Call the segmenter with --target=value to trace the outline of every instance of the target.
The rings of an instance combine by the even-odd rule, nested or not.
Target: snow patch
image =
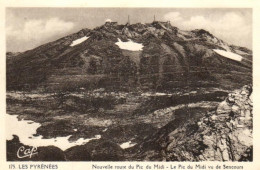
[[[152,96],[172,96],[172,94],[168,93],[164,93],[158,92],[154,93],[150,92],[145,92],[147,93],[142,93],[141,96],[151,97]]]
[[[76,141],[71,142],[69,139],[72,135],[71,135],[64,137],[59,137],[48,139],[43,139],[43,136],[32,136],[37,133],[36,132],[37,128],[38,128],[42,125],[39,123],[37,123],[30,120],[23,120],[19,121],[17,117],[19,116],[17,115],[12,115],[6,114],[6,120],[7,124],[6,137],[7,140],[12,140],[14,135],[18,136],[20,141],[22,144],[36,147],[45,146],[50,146],[52,145],[58,147],[63,151],[67,149],[77,145],[81,145],[85,144],[90,141],[96,139],[100,139],[102,135],[95,135],[95,137],[86,139],[82,138],[80,138]]]
[[[119,46],[120,50],[121,49],[132,51],[142,51],[142,49],[144,46],[140,43],[133,42],[132,40],[128,39],[128,42],[122,42],[118,37],[118,42],[114,43]]]
[[[38,98],[46,98],[51,96],[55,94],[53,93],[47,93],[49,94],[45,93],[32,93],[16,92],[9,92],[5,94],[7,95],[7,97],[15,98],[18,99],[22,99],[26,97],[33,98],[31,99]]]
[[[106,132],[108,129],[109,128],[104,128],[106,129],[102,130],[102,132]]]
[[[227,58],[238,61],[240,61],[244,58],[243,57],[237,54],[230,52],[222,50],[217,49],[213,49],[213,51],[214,51],[220,55]]]
[[[123,149],[124,149],[132,147],[136,145],[136,143],[133,143],[130,141],[123,143],[119,146]]]
[[[74,40],[70,46],[74,46],[79,44],[83,42],[89,38],[89,37],[84,36],[84,37]]]

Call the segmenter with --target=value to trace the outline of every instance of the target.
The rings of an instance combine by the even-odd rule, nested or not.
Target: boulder
[[[122,148],[117,144],[110,141],[105,141],[103,142],[102,142],[95,147],[94,150],[91,151],[91,156],[93,161],[123,161],[124,159],[124,152]]]
[[[66,157],[67,160],[72,161],[89,161],[93,160],[91,158],[90,150],[86,145],[83,145],[79,146],[75,146],[70,148],[65,151]]]
[[[48,146],[44,147],[38,147],[37,150],[38,154],[34,155],[31,160],[34,161],[65,161],[65,155],[63,151],[59,148],[54,146]]]

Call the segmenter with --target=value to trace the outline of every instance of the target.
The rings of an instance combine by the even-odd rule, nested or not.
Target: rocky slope
[[[244,87],[229,94],[218,92],[219,97],[214,94],[204,94],[205,98],[197,97],[203,101],[197,101],[191,96],[191,102],[185,103],[187,95],[182,96],[154,97],[138,104],[137,107],[128,108],[128,109],[110,113],[105,109],[101,112],[95,112],[94,116],[98,120],[100,116],[105,117],[112,116],[111,123],[118,119],[115,123],[115,126],[108,126],[105,121],[101,119],[100,123],[94,122],[94,126],[90,126],[91,122],[81,125],[81,121],[87,120],[87,117],[83,117],[81,110],[77,115],[73,110],[68,114],[64,116],[69,118],[64,122],[63,126],[58,126],[54,123],[51,127],[42,125],[37,131],[46,137],[46,131],[48,136],[55,137],[55,133],[64,129],[66,133],[71,134],[70,130],[74,128],[80,129],[80,132],[74,132],[76,136],[85,137],[91,137],[91,133],[95,134],[100,133],[103,137],[91,141],[83,145],[72,147],[63,151],[55,146],[37,147],[38,154],[30,158],[18,159],[16,155],[18,148],[23,146],[16,135],[12,140],[7,140],[7,160],[12,161],[24,161],[28,160],[41,161],[124,161],[209,161],[252,161],[253,157],[252,122],[252,86],[244,86]],[[43,115],[39,114],[30,116],[22,115],[25,119],[47,122],[52,120],[54,113]],[[124,149],[120,145],[127,141],[133,141],[137,145]],[[58,112],[58,117],[62,118],[62,114]],[[89,112],[83,115],[88,117]],[[124,109],[122,106],[117,109]],[[226,98],[221,98],[225,94]],[[166,101],[164,104],[160,100]],[[18,106],[12,106],[13,109]],[[14,113],[19,114],[16,110]],[[102,127],[96,128],[97,125]],[[73,111],[75,115],[71,115]],[[134,98],[135,102],[138,99]],[[47,119],[43,121],[42,118]],[[99,124],[103,122],[104,125]],[[44,132],[44,128],[47,128]]]
[[[250,84],[252,80],[252,51],[242,47],[230,45],[219,39],[210,33],[201,29],[190,31],[183,31],[173,26],[169,23],[156,21],[156,22],[144,24],[120,25],[116,23],[107,23],[92,30],[88,29],[83,29],[76,33],[43,45],[31,50],[15,55],[6,54],[14,57],[7,57],[7,90],[31,90],[35,89],[48,91],[67,90],[72,91],[83,87],[89,89],[98,87],[102,87],[122,89],[132,87],[138,87],[144,89],[171,89],[175,87],[195,86],[196,87],[216,86],[231,89],[240,87],[246,84]],[[215,52],[216,49],[234,53],[242,57],[241,61],[234,60],[223,56]],[[119,42],[124,43],[132,43],[141,45],[144,47],[138,50],[125,49],[116,44]],[[74,45],[74,43],[84,37],[84,41]]]
[[[226,99],[218,105],[216,109],[208,112],[205,115],[194,112],[189,112],[189,116],[187,118],[187,113],[182,112],[181,114],[153,135],[149,137],[141,144],[140,144],[128,152],[136,159],[139,160],[144,160],[187,161],[252,161],[253,157],[253,143],[252,130],[253,126],[252,115],[252,86],[244,86],[243,88],[230,93]]]

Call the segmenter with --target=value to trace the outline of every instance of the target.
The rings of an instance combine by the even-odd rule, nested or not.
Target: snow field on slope
[[[142,44],[133,42],[132,40],[128,39],[128,42],[122,42],[118,37],[118,42],[114,43],[119,46],[120,50],[121,49],[132,51],[141,51],[144,46]]]
[[[89,38],[89,37],[84,36],[84,37],[74,40],[70,46],[74,46],[79,44],[83,42]]]
[[[18,136],[20,141],[22,144],[36,147],[49,146],[55,146],[59,148],[64,151],[65,150],[74,146],[78,145],[82,145],[87,143],[92,140],[101,138],[101,135],[95,135],[95,137],[86,139],[82,138],[80,138],[76,141],[71,142],[69,139],[71,135],[64,137],[59,137],[48,139],[43,139],[43,136],[35,136],[33,135],[37,133],[36,131],[41,125],[42,124],[38,123],[28,120],[18,120],[17,115],[12,115],[6,114],[6,121],[10,123],[8,125],[8,130],[6,130],[6,139],[8,140],[12,140],[14,135]]]
[[[136,143],[133,143],[130,141],[123,143],[119,146],[123,149],[126,149],[132,147],[136,145]]]
[[[237,54],[230,52],[222,50],[217,49],[213,49],[213,51],[214,51],[218,54],[222,56],[233,60],[240,61],[244,58],[243,57]]]

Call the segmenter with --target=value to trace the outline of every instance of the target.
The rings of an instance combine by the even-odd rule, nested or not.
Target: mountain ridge
[[[190,31],[183,31],[173,26],[168,22],[155,21],[155,22],[144,24],[139,23],[135,24],[131,24],[119,25],[115,22],[108,22],[91,30],[86,28],[52,42],[39,46],[34,49],[23,52],[14,57],[7,57],[7,89],[11,90],[34,89],[40,89],[55,90],[56,86],[62,86],[57,89],[64,89],[63,84],[69,84],[66,80],[71,79],[75,87],[71,87],[71,91],[83,87],[89,88],[94,84],[103,87],[116,82],[111,80],[111,74],[119,75],[113,78],[125,79],[124,86],[139,84],[139,86],[147,88],[171,88],[176,86],[176,83],[172,83],[166,87],[161,87],[161,84],[169,83],[169,81],[176,81],[180,83],[180,86],[184,86],[188,78],[183,81],[183,75],[191,77],[197,77],[196,80],[201,81],[205,80],[218,82],[220,78],[218,74],[223,75],[222,71],[230,74],[230,71],[237,71],[245,73],[249,76],[252,71],[252,52],[247,48],[230,45],[219,39],[207,31],[202,29],[198,29]],[[120,40],[124,43],[130,40],[136,43],[144,45],[141,50],[134,51],[121,49],[118,45],[114,44]],[[224,57],[214,52],[213,49],[217,49],[231,52],[239,55],[243,57],[242,61],[235,61]],[[72,42],[83,37],[88,37],[88,39],[74,46],[70,46]],[[250,84],[252,80],[248,78],[245,80],[240,78],[239,82],[246,84]],[[220,67],[222,70],[213,75],[210,71],[219,69]],[[151,76],[142,80],[141,75],[152,75]],[[74,77],[79,74],[79,79]],[[157,74],[154,78],[152,74]],[[234,82],[228,80],[231,84]],[[96,80],[89,80],[92,78]],[[64,90],[70,90],[69,88]]]

